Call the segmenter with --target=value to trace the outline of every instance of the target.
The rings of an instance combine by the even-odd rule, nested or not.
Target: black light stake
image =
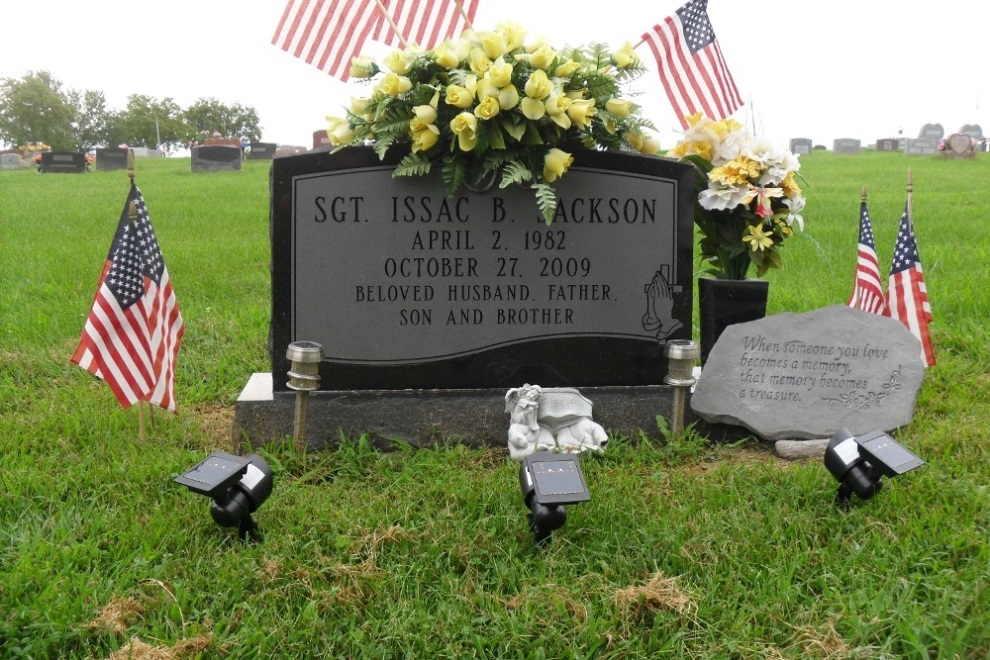
[[[882,476],[893,477],[908,472],[926,463],[894,440],[882,430],[875,430],[858,437],[853,436],[847,429],[842,428],[833,435],[826,449],[824,460],[825,466],[840,484],[836,497],[838,503],[847,506],[853,493],[866,501],[883,488]]]
[[[175,478],[175,482],[185,486],[195,493],[206,496],[213,501],[210,511],[212,519],[222,527],[238,527],[239,535],[243,540],[261,541],[261,535],[251,516],[271,494],[273,485],[272,473],[266,461],[258,453],[243,457],[217,451],[189,470]]]
[[[589,501],[590,495],[585,482],[577,455],[571,454],[555,454],[547,452],[538,452],[526,457],[520,467],[520,485],[525,503],[531,512],[528,517],[535,542],[539,545],[544,544],[549,538],[552,531],[561,528],[566,520],[566,505]]]

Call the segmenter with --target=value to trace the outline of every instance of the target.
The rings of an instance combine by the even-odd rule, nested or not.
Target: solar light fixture
[[[244,457],[217,451],[189,470],[175,478],[175,482],[185,486],[195,493],[206,496],[212,500],[210,512],[214,522],[223,527],[238,527],[240,537],[244,539],[261,540],[256,525],[251,516],[267,499],[271,493],[273,484],[272,472],[267,463],[259,454],[252,454]]]
[[[557,454],[546,452],[537,452],[526,457],[520,467],[519,479],[524,500],[531,513],[527,515],[537,545],[545,543],[553,530],[561,528],[566,520],[566,505],[589,501],[590,497],[580,466],[578,456],[574,454]]]
[[[287,373],[290,379],[286,385],[296,392],[295,409],[293,427],[294,446],[300,454],[305,450],[308,421],[308,400],[309,392],[318,389],[320,380],[319,367],[324,357],[322,345],[316,342],[302,341],[289,343],[286,354],[286,359],[290,360],[291,368]]]
[[[700,346],[692,340],[671,340],[666,343],[664,350],[665,355],[668,359],[668,373],[663,382],[674,387],[674,393],[670,423],[671,432],[676,434],[683,431],[687,392],[698,382],[693,373],[694,361],[700,357]]]
[[[926,463],[881,430],[875,430],[858,437],[853,436],[847,429],[842,428],[833,435],[826,449],[824,460],[826,468],[840,484],[835,501],[847,505],[853,493],[864,500],[869,499],[883,487],[882,476],[893,477],[908,472]]]

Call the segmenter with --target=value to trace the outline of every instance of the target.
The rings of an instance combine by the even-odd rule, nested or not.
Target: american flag
[[[383,5],[390,14],[404,41],[408,43],[414,43],[425,49],[431,49],[444,40],[459,36],[473,19],[477,11],[478,0],[396,0],[383,0]],[[400,43],[399,36],[384,18],[380,16],[374,39],[389,45],[396,45]]]
[[[926,366],[932,366],[936,363],[927,324],[933,319],[911,217],[909,200],[902,216],[894,252],[887,292],[887,316],[900,319],[921,342],[921,356]]]
[[[374,27],[382,17],[375,0],[289,0],[271,42],[294,56],[343,81],[348,79],[352,58],[359,56],[366,40]]]
[[[174,380],[177,355],[184,330],[183,320],[142,195],[132,180],[130,192],[119,222],[79,344],[70,360],[108,383],[121,405],[126,408],[143,399],[175,412]],[[132,222],[129,211],[133,202],[137,218]]]
[[[717,120],[726,118],[744,104],[722,55],[707,13],[707,0],[692,0],[643,35],[644,42],[648,44],[657,63],[660,79],[672,106],[684,129],[689,128],[685,117],[701,111],[707,116]]]
[[[847,306],[876,314],[885,314],[886,306],[878,263],[873,232],[866,202],[861,202],[859,236],[854,289]]]

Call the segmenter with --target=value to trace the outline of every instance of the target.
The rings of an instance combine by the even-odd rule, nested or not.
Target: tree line
[[[224,137],[246,137],[250,142],[262,139],[258,116],[254,108],[239,104],[227,105],[212,97],[199,99],[187,108],[182,108],[172,99],[135,94],[128,96],[126,108],[119,110],[108,108],[104,92],[96,90],[79,90],[67,88],[48,71],[29,71],[22,78],[0,78],[0,140],[16,147],[43,142],[54,150],[86,151],[93,148],[123,144],[139,147],[174,149],[217,131]]]

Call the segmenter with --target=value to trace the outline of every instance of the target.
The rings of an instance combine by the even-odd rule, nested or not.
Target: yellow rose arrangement
[[[755,264],[757,277],[762,277],[769,268],[779,268],[783,265],[779,249],[784,240],[794,235],[795,229],[803,229],[802,211],[806,201],[796,179],[799,168],[798,158],[789,151],[747,133],[740,123],[731,119],[715,121],[699,113],[687,118],[689,126],[681,142],[666,154],[695,166],[698,194],[694,218],[703,235],[700,244],[701,259],[708,265],[706,272],[718,278],[738,280],[746,279],[750,267]]]
[[[655,130],[652,124],[637,115],[638,106],[621,96],[620,84],[640,76],[645,70],[629,43],[612,53],[604,44],[558,51],[543,40],[527,44],[525,31],[518,24],[506,23],[489,32],[466,31],[458,41],[447,41],[428,51],[412,47],[395,51],[383,60],[384,70],[369,56],[352,59],[351,77],[367,79],[374,87],[368,96],[354,99],[344,118],[328,117],[330,143],[339,147],[370,142],[381,159],[394,144],[408,144],[410,151],[395,168],[394,176],[424,175],[439,165],[448,195],[454,195],[462,186],[501,175],[500,187],[516,184],[533,187],[540,213],[549,225],[553,218],[558,200],[551,185],[567,172],[575,150],[628,149],[655,155],[660,142],[647,131]]]

